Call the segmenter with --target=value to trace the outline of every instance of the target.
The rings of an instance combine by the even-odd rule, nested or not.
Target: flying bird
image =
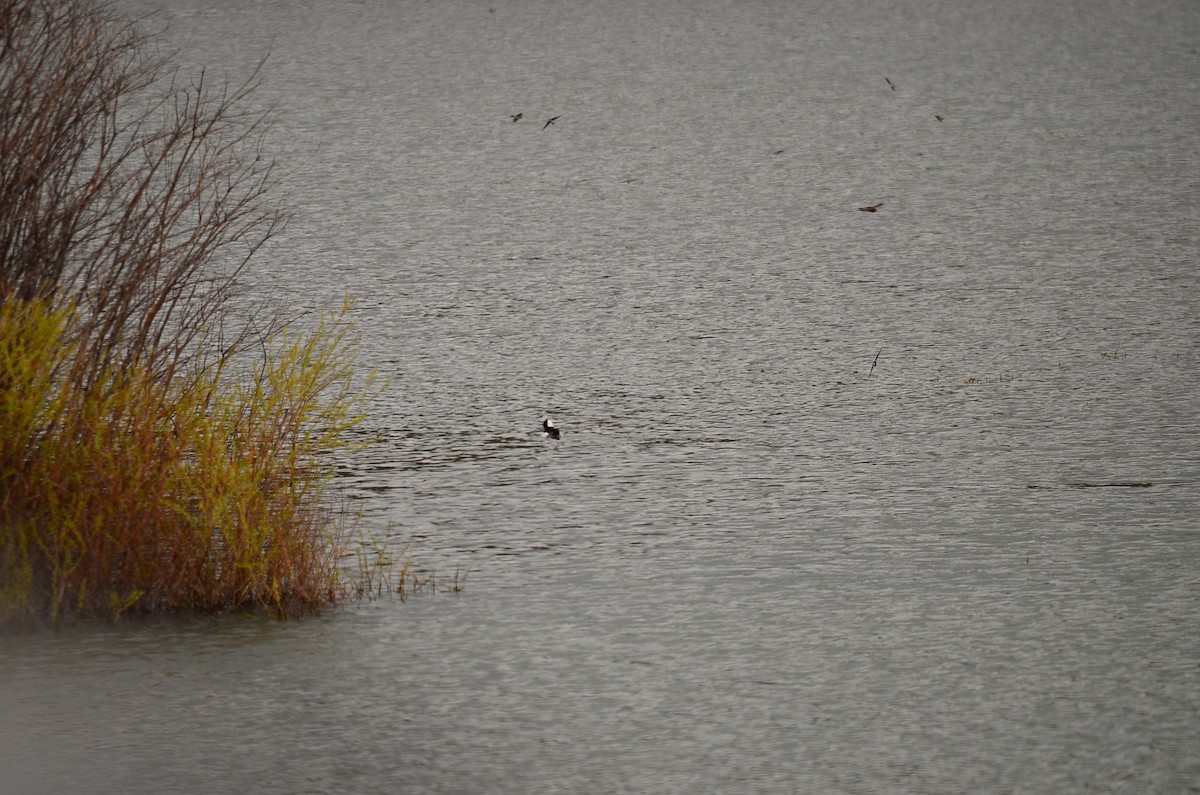
[[[561,438],[561,430],[555,426],[552,420],[544,417],[542,425],[542,437],[557,440]]]
[[[874,205],[869,206],[865,206],[857,208],[859,211],[873,213],[877,211],[881,207],[885,204],[881,202]]]
[[[881,346],[874,359],[867,377],[867,380],[869,380],[877,364],[882,351],[882,346]]]
[[[513,122],[517,122],[523,118],[523,113],[519,112],[511,116]]]
[[[944,117],[940,115],[935,114],[935,119],[939,121],[939,122],[943,122],[944,121]]]
[[[544,131],[548,127],[554,124],[557,119],[561,118],[561,115],[550,118],[546,121],[542,129]]]
[[[885,80],[893,92],[897,91],[896,90],[896,86],[893,83],[889,78],[885,77]]]

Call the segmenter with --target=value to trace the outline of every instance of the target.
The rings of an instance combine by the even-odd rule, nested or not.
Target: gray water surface
[[[384,441],[340,466],[369,532],[443,574],[470,567],[467,591],[368,605],[300,623],[228,619],[86,628],[0,641],[0,789],[16,792],[417,792],[1200,793],[1200,278],[1200,7],[1188,2],[759,2],[569,3],[273,2],[171,3],[159,16],[182,60],[241,76],[270,48],[261,97],[275,107],[275,144],[298,217],[255,267],[247,294],[314,309],[355,297],[366,364],[392,380],[364,429]],[[536,433],[545,414],[565,430],[557,444]]]

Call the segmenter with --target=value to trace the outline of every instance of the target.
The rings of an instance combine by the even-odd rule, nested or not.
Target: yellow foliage
[[[71,616],[151,612],[243,610],[261,608],[279,617],[321,608],[345,593],[337,566],[350,520],[335,509],[327,491],[333,472],[328,455],[347,446],[346,432],[359,423],[372,378],[354,379],[355,339],[344,317],[324,317],[309,334],[283,332],[264,342],[259,360],[198,367],[166,382],[137,367],[106,371],[83,385],[67,376],[79,348],[72,335],[74,312],[45,301],[6,301],[0,308],[0,623],[26,623],[38,616],[54,624]]]

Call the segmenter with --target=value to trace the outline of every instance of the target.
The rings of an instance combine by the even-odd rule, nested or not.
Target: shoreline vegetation
[[[346,432],[360,423],[376,378],[354,373],[358,343],[345,306],[309,321],[303,334],[290,329],[278,307],[234,309],[240,280],[255,253],[284,226],[288,213],[270,197],[276,166],[262,151],[268,116],[249,105],[258,73],[241,85],[215,84],[203,73],[185,78],[158,49],[141,25],[92,0],[0,0],[0,629],[133,614],[260,612],[284,618],[422,586],[406,552],[397,561],[357,534],[357,516],[332,492],[333,454],[354,449]]]

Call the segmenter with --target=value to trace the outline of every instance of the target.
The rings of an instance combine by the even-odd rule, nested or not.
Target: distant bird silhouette
[[[773,152],[773,155],[778,155],[782,154],[785,150],[784,149],[780,149]]]
[[[889,78],[885,77],[885,80],[893,92],[897,91],[896,90],[896,86],[893,83]]]
[[[523,113],[519,112],[511,116],[513,122],[517,122],[523,118]]]
[[[550,118],[546,121],[542,129],[544,131],[548,127],[554,124],[557,119],[561,118],[561,115]]]
[[[561,430],[555,426],[552,420],[544,417],[542,425],[542,434],[543,438],[550,438],[558,441],[561,437]]]
[[[885,204],[881,202],[874,205],[869,206],[865,206],[857,208],[859,211],[873,213],[877,211],[881,207]]]
[[[944,117],[940,115],[935,114],[935,118],[940,122],[944,122]]]
[[[877,364],[883,348],[881,346],[876,355],[872,364],[866,380],[869,380]]]

